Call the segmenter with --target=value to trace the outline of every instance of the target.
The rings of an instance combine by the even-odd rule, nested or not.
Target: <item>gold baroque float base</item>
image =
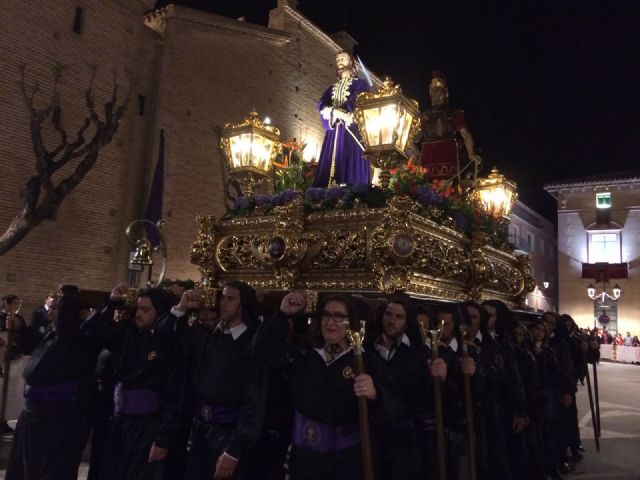
[[[198,234],[192,248],[192,263],[198,266],[204,281],[210,287],[221,287],[227,280],[242,280],[255,287],[270,290],[300,289],[322,291],[385,292],[403,291],[416,297],[450,301],[500,299],[511,307],[522,306],[526,296],[535,286],[530,271],[530,257],[498,250],[488,245],[486,236],[479,231],[470,239],[458,231],[438,224],[421,214],[422,208],[408,197],[396,196],[388,200],[386,208],[369,208],[358,204],[352,210],[337,210],[305,214],[301,198],[275,209],[270,214],[224,219],[208,216],[198,217]]]

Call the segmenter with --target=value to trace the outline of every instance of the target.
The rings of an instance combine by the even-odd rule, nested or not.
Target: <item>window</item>
[[[140,116],[144,116],[145,114],[145,109],[146,97],[143,95],[138,95],[137,99],[138,101],[138,115]]]
[[[610,192],[605,192],[601,193],[596,193],[596,207],[600,209],[607,209],[611,207],[611,196]]]
[[[539,245],[540,247],[540,252],[541,256],[544,256],[545,252],[545,243],[544,239],[540,239]]]
[[[73,31],[77,34],[81,34],[83,29],[84,19],[84,9],[78,6],[75,10],[75,14],[73,27]]]
[[[533,253],[535,250],[535,236],[531,233],[527,233],[527,241],[528,251],[529,253]]]
[[[590,238],[589,245],[589,263],[621,263],[620,234],[619,232],[596,232],[592,233],[589,233]]]
[[[512,243],[517,247],[515,248],[520,248],[520,227],[517,225],[512,225],[512,233],[511,231],[512,239]]]

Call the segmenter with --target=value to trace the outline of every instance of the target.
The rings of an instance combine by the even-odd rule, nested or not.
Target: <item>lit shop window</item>
[[[606,192],[602,193],[596,193],[596,207],[602,209],[610,208],[611,206],[611,196],[610,192]]]
[[[621,263],[620,232],[600,233],[589,233],[590,240],[589,245],[589,263],[599,263],[603,262],[608,263]]]

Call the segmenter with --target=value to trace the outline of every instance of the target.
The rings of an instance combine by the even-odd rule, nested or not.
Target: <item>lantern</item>
[[[258,182],[268,177],[272,167],[272,163],[283,148],[279,137],[280,132],[276,127],[265,124],[258,118],[258,114],[254,110],[246,118],[244,122],[237,124],[226,124],[222,135],[221,146],[226,156],[230,175],[237,180],[244,195],[252,195],[254,188]]]
[[[381,169],[380,179],[383,188],[387,188],[390,175],[389,169],[397,167],[405,163],[408,156],[407,151],[418,134],[420,127],[420,116],[417,102],[404,96],[399,85],[395,85],[389,77],[385,77],[382,87],[376,91],[368,92],[363,92],[358,95],[355,113],[355,119],[362,138],[362,142],[365,149],[364,155],[369,159],[374,166]]]
[[[513,206],[517,199],[516,183],[508,180],[494,167],[491,172],[488,178],[477,178],[475,185],[475,197],[481,208],[487,213],[499,218],[507,218]]]

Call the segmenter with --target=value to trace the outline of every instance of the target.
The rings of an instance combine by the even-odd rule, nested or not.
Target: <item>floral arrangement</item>
[[[306,212],[326,211],[336,209],[349,209],[354,207],[357,203],[372,208],[384,208],[389,198],[395,195],[406,195],[416,201],[423,209],[422,214],[426,217],[462,232],[471,237],[475,231],[482,231],[488,235],[490,244],[500,248],[513,250],[513,246],[507,242],[508,233],[506,223],[485,213],[456,189],[448,182],[438,180],[434,181],[427,179],[425,169],[408,164],[391,172],[390,189],[384,190],[379,187],[364,185],[341,187],[296,189],[289,188],[270,195],[257,195],[249,197],[238,197],[227,216],[248,216],[254,214],[267,214],[275,207],[287,204],[297,198],[301,198]]]
[[[303,190],[309,187],[313,180],[314,175],[313,162],[307,163],[303,161],[303,153],[307,143],[298,143],[295,138],[290,138],[287,142],[283,142],[282,146],[283,148],[282,154],[278,161],[273,162],[275,169],[275,191],[282,192],[288,189],[297,190]]]

